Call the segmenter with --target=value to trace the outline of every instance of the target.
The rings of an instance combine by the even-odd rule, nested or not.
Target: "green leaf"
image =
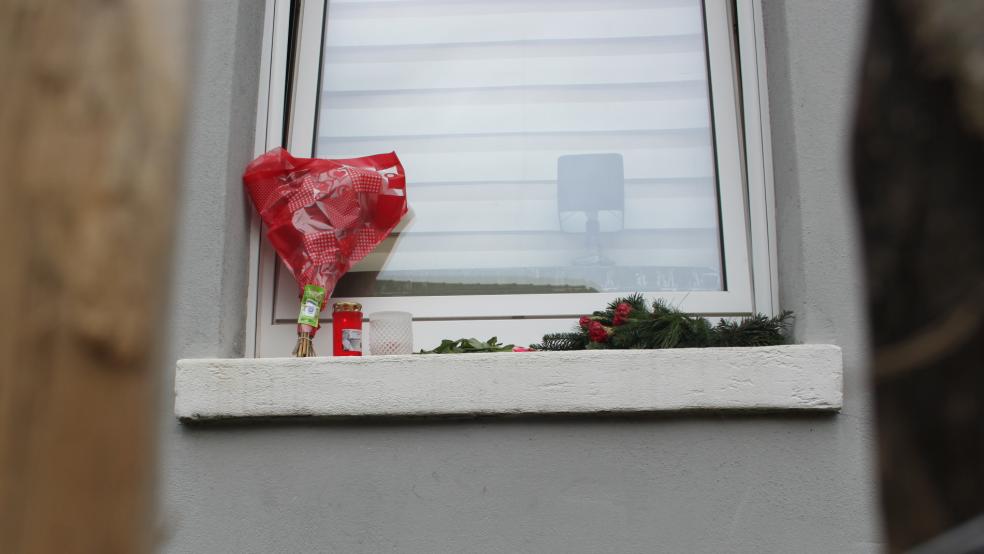
[[[484,341],[474,338],[463,338],[456,340],[444,339],[439,346],[431,350],[421,350],[420,354],[474,353],[489,352],[511,352],[514,346],[511,344],[505,345],[498,343],[497,337],[492,337],[488,341]]]

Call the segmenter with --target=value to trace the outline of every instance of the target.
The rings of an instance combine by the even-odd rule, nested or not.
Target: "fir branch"
[[[628,296],[617,298],[608,305],[607,310],[613,313],[621,303],[629,304],[632,308],[633,312],[644,313],[648,313],[648,304],[644,296],[640,293],[634,293]]]
[[[711,344],[711,327],[703,318],[691,316],[660,303],[654,306],[654,312],[650,317],[630,320],[622,326],[616,328],[611,339],[612,346],[616,348],[656,349],[665,348],[682,348],[707,346]]]
[[[689,348],[710,346],[712,339],[712,329],[709,323],[702,317],[689,315],[676,308],[669,305],[664,300],[655,300],[653,304],[653,319],[657,321],[663,321],[668,328],[662,337],[658,336],[652,337],[661,345],[654,348]]]
[[[584,350],[587,346],[588,341],[586,334],[580,331],[575,332],[555,333],[544,335],[542,343],[531,345],[531,349],[539,351],[559,351]]]
[[[592,312],[591,319],[599,322],[606,326],[611,326],[615,324],[616,311],[621,304],[627,304],[631,307],[630,317],[644,317],[649,314],[648,305],[643,295],[639,293],[634,293],[627,296],[617,298],[608,304],[606,309]]]
[[[738,347],[779,345],[786,343],[786,332],[792,321],[792,312],[784,311],[780,314],[771,318],[761,314],[744,318],[739,322],[731,322],[721,319],[714,329],[714,346],[731,346]]]

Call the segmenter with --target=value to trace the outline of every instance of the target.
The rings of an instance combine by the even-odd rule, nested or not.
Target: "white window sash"
[[[721,220],[722,252],[727,291],[648,293],[647,298],[661,298],[687,312],[715,316],[746,315],[757,311],[771,313],[775,311],[775,256],[770,157],[768,151],[767,104],[764,99],[764,52],[761,39],[760,0],[738,0],[739,37],[733,37],[732,4],[727,0],[704,0],[705,26]],[[625,293],[583,293],[575,294],[546,294],[335,298],[363,303],[363,311],[402,310],[414,314],[416,343],[429,344],[439,338],[462,335],[465,329],[515,327],[518,336],[539,338],[545,332],[564,330],[571,319],[597,309]],[[293,155],[312,156],[317,123],[316,118],[325,0],[302,0],[295,75],[287,144]],[[294,291],[276,291],[276,254],[262,235],[258,218],[252,218],[249,313],[247,355],[285,354],[293,339],[295,319],[277,319],[274,310],[276,296],[293,297]],[[268,0],[256,147],[256,154],[280,145],[287,66],[286,43],[289,0]],[[747,75],[740,99],[737,82],[740,74]],[[742,45],[740,59],[732,46],[737,39]],[[743,112],[745,128],[740,127]]]

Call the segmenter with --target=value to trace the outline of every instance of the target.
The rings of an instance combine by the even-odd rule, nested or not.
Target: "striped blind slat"
[[[620,216],[624,230],[603,236],[605,255],[618,265],[705,268],[712,273],[720,273],[719,222],[701,2],[696,0],[332,0],[328,9],[315,152],[320,157],[346,157],[396,150],[406,166],[412,215],[379,249],[354,268],[354,272],[411,272],[568,267],[584,248],[585,236],[562,230],[558,211],[557,158],[573,154],[619,153],[623,159],[625,208]]]

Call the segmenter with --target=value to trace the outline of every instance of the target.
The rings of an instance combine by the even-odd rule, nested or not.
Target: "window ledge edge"
[[[483,354],[299,358],[186,359],[176,362],[174,415],[183,422],[257,418],[298,417],[340,418],[369,416],[388,417],[677,412],[708,411],[838,411],[843,404],[842,350],[836,345],[810,344],[768,347],[503,353]]]

